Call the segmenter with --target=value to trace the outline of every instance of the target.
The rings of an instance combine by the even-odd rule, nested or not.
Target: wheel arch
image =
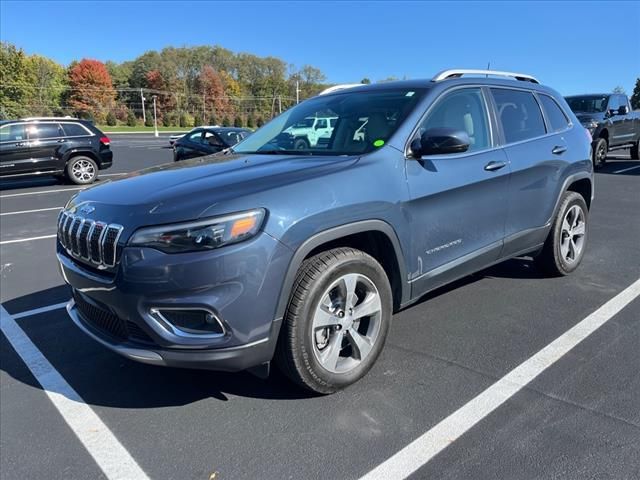
[[[96,154],[92,150],[77,149],[73,149],[66,153],[64,157],[65,169],[68,165],[69,161],[76,157],[80,156],[84,156],[88,157],[94,161],[100,169],[100,160]]]
[[[276,318],[282,318],[287,307],[290,294],[297,272],[304,260],[320,252],[341,246],[346,246],[359,249],[372,256],[381,264],[390,280],[394,301],[394,311],[409,301],[410,289],[407,282],[406,265],[399,240],[393,228],[387,223],[381,220],[366,220],[335,227],[325,230],[314,235],[302,243],[296,250],[289,264],[279,297],[276,312]]]
[[[589,210],[594,197],[593,180],[593,176],[591,172],[583,172],[578,172],[568,176],[565,180],[561,188],[557,197],[551,218],[549,219],[548,226],[552,224],[558,212],[563,195],[568,191],[574,191],[582,195],[584,198]]]

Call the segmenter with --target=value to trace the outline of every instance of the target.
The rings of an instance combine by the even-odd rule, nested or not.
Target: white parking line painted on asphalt
[[[101,177],[107,176],[105,177],[114,176],[121,176],[126,175],[131,172],[125,172],[121,173],[117,173],[103,174],[99,174],[100,178]]]
[[[640,295],[640,278],[632,284],[555,340],[499,380],[448,417],[361,478],[361,480],[374,480],[386,478],[403,479],[415,472],[462,435],[504,403],[591,334],[603,325],[632,301]]]
[[[640,165],[636,166],[626,168],[619,170],[614,171],[613,173],[615,174],[622,173],[636,169],[640,168]]]
[[[147,480],[148,477],[110,430],[80,396],[65,380],[33,343],[4,307],[0,306],[0,329],[42,388],[68,425],[98,465],[106,477],[111,480],[121,480],[134,479]]]
[[[25,192],[13,194],[4,195],[0,195],[0,199],[22,196],[33,195],[45,194],[62,192],[80,190],[87,188],[88,187],[69,187],[71,188],[39,191],[33,192]]]
[[[8,240],[4,241],[0,241],[0,245],[4,245],[18,243],[26,242],[31,241],[43,239],[54,238],[58,235],[55,234],[51,234],[53,235],[47,235],[28,238],[20,239]]]
[[[0,213],[0,216],[14,215],[41,212],[47,211],[58,210],[62,209],[64,207],[53,207],[49,208],[37,209],[12,212],[10,212]]]
[[[14,320],[39,314],[59,309],[66,307],[68,301],[64,302],[47,306],[26,311],[12,315]]]

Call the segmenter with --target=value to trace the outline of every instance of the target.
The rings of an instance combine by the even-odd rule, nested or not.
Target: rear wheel
[[[608,147],[607,139],[602,138],[598,138],[594,145],[592,156],[593,154],[593,163],[595,168],[601,167],[605,164],[607,155]]]
[[[585,251],[588,231],[588,210],[584,198],[576,192],[568,191],[563,196],[558,213],[541,253],[536,259],[537,264],[545,271],[552,275],[567,275],[576,269],[581,262]]]
[[[640,159],[640,151],[639,153],[640,145],[640,141],[637,141],[630,149],[630,151],[631,159],[638,160]]]
[[[67,178],[73,183],[82,185],[94,182],[97,176],[98,167],[94,160],[85,156],[78,156],[72,158],[68,161],[66,170]]]
[[[376,260],[362,251],[349,248],[337,248],[317,255],[305,261],[298,272],[285,316],[276,354],[276,360],[281,370],[296,383],[316,393],[329,394],[356,382],[370,370],[381,352],[390,326],[392,311],[392,293],[386,273]]]

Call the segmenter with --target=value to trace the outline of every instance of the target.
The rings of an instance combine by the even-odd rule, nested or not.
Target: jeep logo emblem
[[[78,212],[82,214],[87,215],[95,211],[95,207],[94,207],[90,205],[85,205],[78,209]]]

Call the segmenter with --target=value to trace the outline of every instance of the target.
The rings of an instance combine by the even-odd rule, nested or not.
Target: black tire
[[[630,149],[630,153],[631,159],[636,160],[640,160],[640,151],[639,153],[640,147],[640,141],[637,141]]]
[[[585,200],[579,193],[571,191],[566,191],[561,200],[559,209],[548,236],[541,252],[536,258],[536,263],[543,271],[552,276],[562,276],[567,275],[575,270],[581,262],[585,251],[588,238],[589,223],[588,220],[588,209]],[[584,217],[584,231],[581,248],[578,254],[573,261],[568,261],[562,254],[561,244],[566,235],[563,232],[563,223],[568,212],[574,205],[580,208]]]
[[[599,168],[603,166],[606,162],[606,158],[608,150],[608,144],[606,138],[599,138],[593,143],[592,158],[594,168]]]
[[[294,141],[294,145],[293,146],[295,150],[308,150],[310,147],[309,143],[306,139],[302,138],[299,138]]]
[[[75,184],[82,185],[90,184],[94,182],[98,175],[98,167],[95,161],[89,157],[85,156],[76,156],[68,160],[66,170],[66,178],[71,182]],[[86,165],[86,174],[79,175],[75,169],[82,165]]]
[[[304,261],[297,274],[291,293],[280,334],[275,358],[277,365],[284,374],[300,386],[319,394],[331,394],[352,384],[362,378],[370,370],[383,348],[391,322],[393,301],[389,281],[383,268],[374,258],[361,251],[350,248],[337,248],[319,254]],[[334,373],[323,367],[313,349],[317,348],[312,326],[313,316],[328,288],[337,280],[346,275],[353,273],[366,276],[376,287],[381,302],[380,325],[376,339],[366,357],[351,370],[341,373]]]

